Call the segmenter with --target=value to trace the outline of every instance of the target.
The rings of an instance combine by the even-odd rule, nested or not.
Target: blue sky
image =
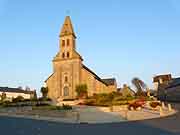
[[[77,37],[77,49],[84,59],[84,63],[102,77],[116,77],[119,87],[124,83],[131,84],[131,79],[134,77],[138,77],[145,81],[152,88],[152,77],[157,74],[172,73],[175,77],[180,75],[180,66],[179,62],[180,54],[180,0],[93,0],[84,1],[82,0],[33,0],[26,1],[22,0],[0,0],[0,63],[0,86],[7,86],[11,87],[26,86],[26,85],[39,90],[44,81],[52,72],[52,60],[58,50],[58,35],[66,15],[70,15],[72,20]],[[70,13],[66,14],[69,9]]]

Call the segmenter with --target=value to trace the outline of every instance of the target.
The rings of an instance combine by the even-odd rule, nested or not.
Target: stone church
[[[75,90],[77,85],[82,84],[86,84],[88,88],[88,96],[92,96],[93,94],[104,93],[109,93],[117,90],[117,84],[115,78],[102,79],[95,73],[83,64],[83,59],[81,55],[76,51],[76,35],[73,29],[73,28],[70,17],[68,16],[67,16],[61,30],[59,37],[59,50],[57,54],[54,58],[52,62],[53,62],[53,72],[45,82],[47,87],[48,87],[48,97],[52,99],[53,101],[57,102],[61,101],[65,99],[75,99],[76,97],[76,92]]]

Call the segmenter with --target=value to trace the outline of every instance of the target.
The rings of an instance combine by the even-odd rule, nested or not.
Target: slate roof
[[[163,81],[167,80],[165,81],[170,81],[172,79],[171,74],[167,74],[165,75],[160,75],[156,76],[153,78],[153,82],[159,82],[160,77],[162,80],[163,78]]]
[[[180,86],[180,78],[175,78],[169,83],[167,88],[170,88]]]
[[[23,90],[19,88],[14,88],[4,87],[0,87],[0,92],[8,92],[19,93],[30,94],[34,94],[35,91],[29,91]]]
[[[110,85],[115,85],[116,81],[116,79],[114,78],[109,78],[105,79],[101,79],[107,84]]]
[[[180,86],[180,78],[174,78],[166,84],[160,84],[158,89],[161,90],[168,90],[169,91],[170,90],[171,92],[171,88],[175,88]]]
[[[91,73],[93,75],[94,75],[95,78],[99,81],[103,83],[108,86],[109,85],[100,78],[100,77],[87,67],[84,65],[82,65],[84,69]]]
[[[99,76],[86,66],[84,65],[82,65],[83,68],[90,73],[99,81],[105,84],[106,86],[113,85],[116,83],[116,79],[115,78],[111,78],[101,79]],[[47,82],[47,80],[55,73],[53,73],[44,81]]]
[[[118,93],[119,92],[123,92],[124,90],[124,88],[117,88]],[[136,92],[132,89],[129,87],[127,87],[129,91],[130,91],[135,94]]]
[[[51,78],[52,77],[54,73],[53,73],[43,82],[47,82],[49,78]]]

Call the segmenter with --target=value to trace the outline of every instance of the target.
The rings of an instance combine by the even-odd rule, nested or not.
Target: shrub
[[[12,102],[17,103],[15,102],[20,102],[24,101],[24,97],[20,96],[17,97],[12,99]]]
[[[146,97],[147,95],[147,93],[143,91],[140,91],[138,90],[135,95],[138,97]]]
[[[6,93],[4,91],[0,96],[2,102],[5,101],[6,97]]]
[[[88,97],[87,96],[87,85],[85,84],[79,84],[81,85],[77,85],[76,88],[77,97],[80,98]]]
[[[145,103],[145,100],[141,99],[139,99],[134,102],[129,104],[128,108],[131,109],[133,106],[133,110],[134,108],[135,110],[140,107],[143,107]]]
[[[63,101],[74,101],[76,99],[63,99]]]
[[[41,87],[42,98],[47,98],[48,90],[48,88],[46,87]]]
[[[126,100],[126,97],[120,96],[118,97],[116,97],[112,100],[117,101],[121,101]]]
[[[0,104],[4,107],[9,107],[11,103],[10,101],[5,101]]]
[[[160,102],[151,102],[150,105],[152,108],[155,108],[162,105],[161,104]]]
[[[128,105],[129,110],[132,108],[136,110],[137,108],[142,107],[142,105],[137,103],[138,102],[136,102],[129,104],[129,107]]]
[[[68,105],[64,105],[64,103],[62,107],[64,110],[72,110],[72,106]]]
[[[116,106],[117,105],[128,105],[130,103],[126,100],[121,100],[123,101],[116,101],[111,104],[114,105]]]
[[[94,99],[87,99],[84,103],[80,103],[80,105],[84,105],[93,106],[96,104],[96,100]]]
[[[46,97],[47,98],[42,97],[36,100],[39,101],[53,101],[51,99]]]

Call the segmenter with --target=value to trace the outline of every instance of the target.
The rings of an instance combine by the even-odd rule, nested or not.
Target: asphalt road
[[[52,122],[35,120],[20,118],[0,117],[0,135],[64,135],[117,135],[167,135],[180,135],[180,113],[177,113],[176,115],[169,117],[161,119],[157,119],[149,120],[134,122],[126,122],[107,124],[69,124]],[[180,110],[180,104],[175,104],[176,108]]]

